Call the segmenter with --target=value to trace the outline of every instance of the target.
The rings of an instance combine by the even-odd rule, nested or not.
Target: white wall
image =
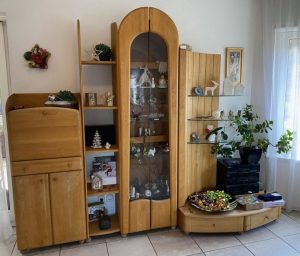
[[[0,0],[0,11],[5,12],[7,16],[9,44],[12,87],[12,92],[56,92],[61,89],[67,89],[75,92],[79,91],[77,51],[76,18],[80,18],[82,31],[82,45],[84,50],[90,50],[93,44],[101,42],[110,44],[110,23],[115,21],[119,24],[126,14],[137,7],[146,6],[154,6],[166,12],[174,21],[177,26],[181,43],[189,43],[195,51],[222,54],[221,80],[224,78],[225,47],[244,47],[245,56],[244,61],[244,83],[247,89],[247,96],[233,104],[241,106],[245,101],[250,103],[251,91],[251,85],[260,83],[261,73],[259,69],[261,65],[259,57],[261,45],[261,31],[260,0],[191,0],[187,1],[179,0],[175,1],[157,0],[116,0],[112,1],[96,0],[83,1],[79,0],[47,0],[42,1],[28,0],[24,1],[10,0]],[[41,47],[48,49],[53,54],[49,60],[49,70],[28,69],[23,58],[23,52],[30,50],[35,43],[39,43]],[[225,100],[224,107],[229,104]]]

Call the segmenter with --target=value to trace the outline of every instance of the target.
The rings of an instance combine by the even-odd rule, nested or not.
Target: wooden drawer
[[[167,227],[171,226],[170,203],[170,199],[167,199],[163,200],[151,200],[151,229],[158,228]]]
[[[11,161],[31,160],[79,156],[82,156],[82,139],[80,115],[79,111],[75,109],[71,109],[54,107],[40,107],[38,108],[31,108],[16,110],[8,112],[7,118],[10,147],[10,153]]]
[[[83,168],[82,158],[80,157],[73,157],[71,158],[48,159],[42,160],[24,161],[16,162],[12,162],[12,176],[18,176],[34,174],[49,173],[60,172],[64,172],[76,170],[82,170]]]
[[[243,219],[245,219],[241,216],[242,217],[221,218],[192,218],[190,221],[190,230],[186,232],[201,232],[205,233],[222,232],[239,232],[243,231]]]
[[[245,230],[253,229],[254,228],[264,225],[277,219],[280,215],[281,210],[280,207],[276,207],[274,208],[270,208],[266,209],[266,211],[253,215],[247,216],[245,218]]]

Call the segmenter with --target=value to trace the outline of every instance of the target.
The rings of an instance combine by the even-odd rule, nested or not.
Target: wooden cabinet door
[[[33,175],[14,177],[13,180],[14,200],[16,220],[17,241],[19,250],[23,250],[31,248],[43,247],[52,244],[52,234],[50,210],[49,187],[48,178],[48,174],[41,174],[39,175]]]
[[[82,169],[78,171],[63,172],[50,174],[50,186],[51,208],[53,227],[53,232],[54,244],[83,240],[87,238],[86,233],[86,221],[85,206],[84,191],[83,176]]]

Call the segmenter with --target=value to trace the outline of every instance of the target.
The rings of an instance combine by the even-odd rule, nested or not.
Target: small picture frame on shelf
[[[239,47],[230,47],[226,48],[226,58],[225,73],[225,77],[229,77],[234,84],[243,82],[242,81],[242,77],[243,59],[243,48]]]
[[[85,93],[85,104],[88,106],[96,106],[97,104],[97,93]]]

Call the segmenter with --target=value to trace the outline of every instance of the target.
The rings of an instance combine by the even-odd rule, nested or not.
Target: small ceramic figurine
[[[99,174],[95,173],[97,174],[92,174],[91,177],[91,189],[94,190],[101,190],[103,187],[103,183],[102,178]]]
[[[214,111],[212,114],[213,118],[218,119],[220,118],[221,112],[218,110]]]
[[[199,86],[197,86],[193,88],[193,93],[198,96],[202,96],[203,95],[203,91],[201,87]]]
[[[231,120],[234,118],[234,114],[232,110],[230,110],[228,114],[228,119]]]
[[[154,157],[155,156],[155,152],[156,152],[155,148],[151,149],[149,149],[148,154],[149,157]]]
[[[205,96],[207,96],[209,91],[211,92],[211,96],[214,96],[214,93],[215,89],[219,86],[219,82],[218,84],[217,82],[212,80],[213,86],[206,87],[205,90]]]
[[[109,142],[106,142],[105,147],[106,149],[110,149],[111,145]]]
[[[199,142],[200,141],[200,137],[199,136],[196,132],[192,132],[190,136],[191,143],[192,142]]]
[[[152,193],[150,189],[146,189],[145,192],[145,196],[147,197],[151,197],[152,195]]]
[[[108,91],[105,96],[107,106],[113,106],[113,99],[115,96],[111,94],[112,93]]]
[[[151,88],[155,88],[155,84],[154,77],[152,77],[151,82]]]
[[[132,88],[136,88],[137,86],[136,76],[132,74],[130,76],[130,87]]]
[[[95,148],[102,148],[101,141],[101,137],[98,131],[99,130],[96,130],[94,136],[92,144],[92,146],[90,147]]]
[[[225,115],[224,111],[222,110],[220,113],[220,118],[223,119],[224,119]]]
[[[159,83],[158,87],[161,88],[167,88],[167,83],[165,78],[164,75],[161,75],[159,79]]]

